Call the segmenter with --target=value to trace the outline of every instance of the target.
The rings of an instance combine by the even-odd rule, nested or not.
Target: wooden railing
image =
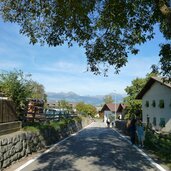
[[[75,114],[39,114],[39,115],[37,114],[34,116],[32,114],[28,114],[27,117],[27,121],[33,121],[33,116],[34,118],[34,121],[42,122],[49,121],[59,121],[63,118],[72,118],[78,116]]]

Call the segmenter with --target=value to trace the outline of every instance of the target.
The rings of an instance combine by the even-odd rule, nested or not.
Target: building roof
[[[122,112],[122,110],[126,108],[127,105],[125,104],[120,103],[118,107],[117,112]]]
[[[171,83],[165,82],[162,78],[156,77],[151,77],[147,82],[143,88],[136,97],[136,99],[142,99],[142,98],[146,92],[150,89],[155,82],[159,82],[160,84],[165,86],[171,89]]]
[[[119,104],[110,103],[108,104],[104,104],[104,105],[101,110],[102,111],[108,110],[112,112],[113,112],[117,111]],[[116,110],[115,108],[116,106]]]

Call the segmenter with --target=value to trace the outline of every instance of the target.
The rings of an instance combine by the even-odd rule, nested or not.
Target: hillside
[[[103,99],[105,95],[88,96],[81,96],[73,92],[64,93],[64,92],[57,93],[53,92],[47,92],[47,98],[49,102],[53,101],[54,103],[54,101],[65,100],[71,102],[78,102],[82,101],[86,103],[94,105],[98,105],[103,104]],[[122,102],[122,101],[125,96],[120,94],[116,94],[116,102],[118,103]],[[113,93],[108,94],[111,95],[114,100],[115,98],[115,94]]]

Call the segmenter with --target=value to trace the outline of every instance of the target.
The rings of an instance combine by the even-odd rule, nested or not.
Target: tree
[[[137,95],[141,90],[145,84],[146,83],[146,79],[142,78],[138,78],[134,79],[131,83],[131,85],[126,87],[125,90],[128,96],[125,98],[124,99],[125,103],[127,101],[134,100],[135,100],[135,99]]]
[[[43,85],[38,83],[38,82],[31,80],[29,82],[29,87],[31,90],[31,98],[37,99],[41,99],[46,101],[47,99],[47,95],[46,97],[44,86]]]
[[[160,60],[160,65],[163,76],[169,77],[171,79],[170,67],[171,61],[171,43],[169,42],[171,39],[171,4],[169,4],[169,0],[137,0],[131,1],[127,0],[123,1],[100,0],[88,0],[80,1],[70,0],[66,1],[54,0],[24,0],[26,1],[19,0],[15,1],[11,0],[0,0],[0,13],[5,21],[14,22],[20,24],[20,33],[30,37],[30,43],[39,43],[43,44],[46,43],[50,46],[56,46],[61,45],[67,42],[68,46],[72,46],[73,42],[77,42],[79,45],[84,47],[86,51],[88,66],[87,70],[89,70],[96,74],[107,73],[109,66],[113,66],[117,74],[122,66],[123,67],[127,62],[129,54],[137,54],[138,52],[137,45],[140,45],[154,38],[155,35],[154,28],[158,23],[160,30],[167,42],[161,43]]]
[[[26,107],[27,102],[27,98],[30,97],[31,91],[31,89],[29,87],[29,80],[27,80],[25,75],[24,75],[22,71],[10,71],[12,72],[8,72],[2,73],[0,75],[0,88],[3,93],[12,100],[13,100],[14,104],[16,108],[16,113],[19,115],[22,110]]]
[[[158,68],[154,65],[150,68],[152,69],[151,73],[146,74],[146,77],[144,78],[138,78],[134,79],[131,83],[132,83],[131,85],[126,87],[125,90],[128,96],[124,98],[124,103],[128,104],[127,105],[126,110],[127,115],[126,113],[126,118],[131,118],[132,115],[135,115],[141,118],[142,116],[142,100],[136,100],[136,97],[138,94],[142,89],[145,85],[148,80],[151,76],[157,76],[159,75]]]
[[[96,109],[93,105],[89,104],[85,104],[84,102],[81,102],[77,104],[76,107],[77,112],[85,116],[90,116],[94,117],[97,113]]]
[[[68,110],[70,113],[72,110],[72,106],[69,104],[70,103],[65,100],[61,100],[59,101],[58,102],[58,106],[59,108]]]
[[[105,104],[112,103],[113,101],[112,96],[111,95],[107,95],[103,97],[105,98],[103,100]]]

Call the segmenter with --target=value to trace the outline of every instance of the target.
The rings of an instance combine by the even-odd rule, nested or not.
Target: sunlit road
[[[95,122],[89,127],[80,132],[76,135],[71,137],[54,148],[54,150],[47,153],[43,155],[29,165],[25,167],[22,171],[113,171],[117,170],[124,171],[146,171],[146,170],[150,171],[158,170],[142,155],[126,141],[113,130],[110,128],[106,128],[105,124]]]

